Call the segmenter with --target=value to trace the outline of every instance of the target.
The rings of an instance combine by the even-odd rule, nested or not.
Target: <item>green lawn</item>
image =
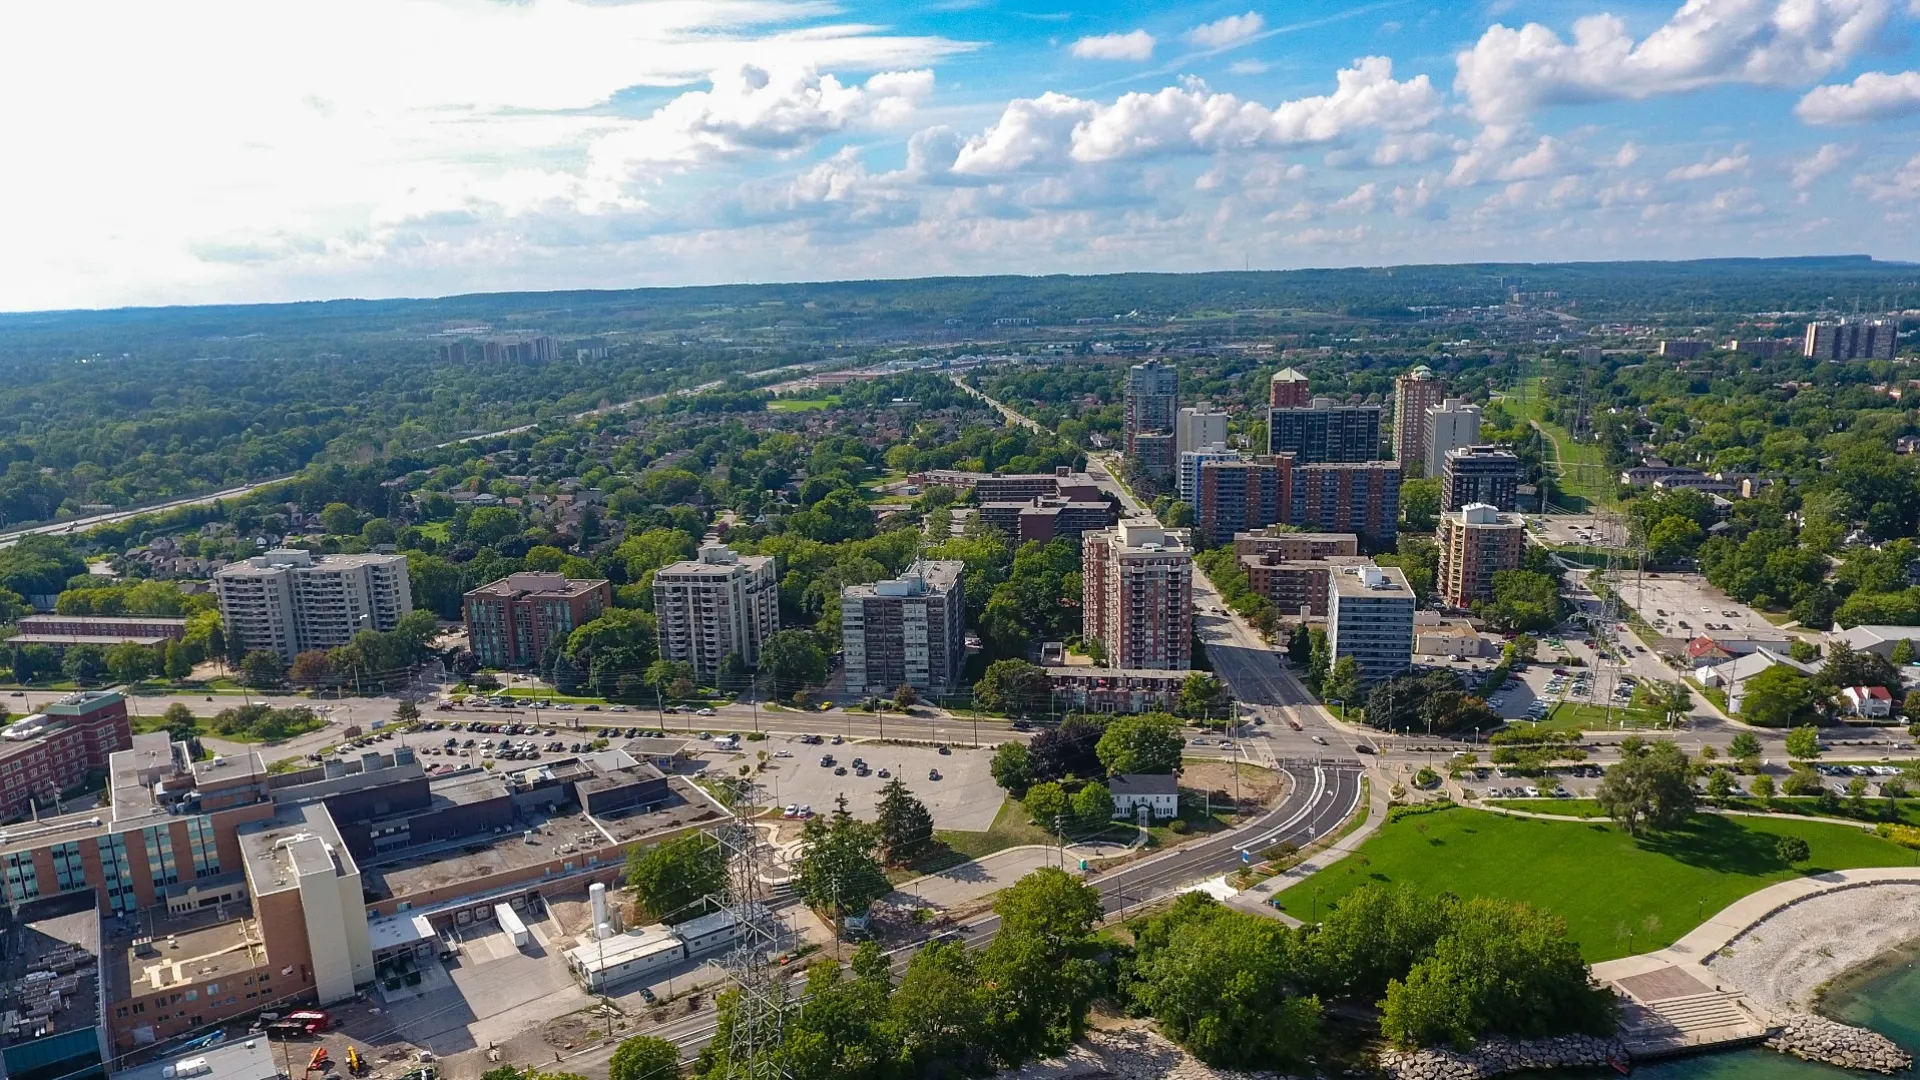
[[[1604,454],[1597,445],[1576,443],[1563,425],[1545,421],[1546,401],[1542,386],[1544,378],[1530,379],[1523,399],[1517,392],[1505,400],[1534,424],[1546,437],[1558,462],[1561,492],[1586,505],[1567,507],[1573,510],[1583,510],[1593,507],[1610,508],[1615,506],[1616,478],[1605,463]]]
[[[1820,810],[1816,799],[1809,797],[1778,797],[1765,801],[1745,796],[1727,800],[1724,805],[1731,809],[1811,817],[1853,819],[1869,825],[1885,820],[1884,812],[1887,799],[1870,794],[1859,809],[1852,808],[1844,794],[1830,810]],[[1543,799],[1507,799],[1485,800],[1486,805],[1532,812],[1589,818],[1605,818],[1595,800],[1574,798]],[[1920,826],[1920,799],[1897,799],[1898,823]]]
[[[222,739],[230,742],[247,743],[263,743],[268,741],[264,736],[251,732],[222,733],[214,730],[210,723],[212,717],[196,717],[195,730],[197,735]],[[130,717],[130,730],[135,734],[164,730],[165,724],[160,714]],[[283,741],[325,727],[326,720],[316,716],[313,723],[278,732],[274,741]]]
[[[837,406],[841,400],[840,395],[827,395],[819,397],[808,397],[786,396],[778,397],[768,403],[769,411],[799,411],[822,410]]]
[[[1409,884],[1423,894],[1485,895],[1526,901],[1559,913],[1590,963],[1667,946],[1707,917],[1758,888],[1805,873],[1861,867],[1917,864],[1920,854],[1855,828],[1812,822],[1699,815],[1679,831],[1635,839],[1610,823],[1553,822],[1509,817],[1465,808],[1454,808],[1388,823],[1353,854],[1280,894],[1281,909],[1310,921],[1358,885],[1372,881]],[[1785,834],[1807,839],[1813,855],[1807,868],[1787,868],[1774,855],[1775,840]]]
[[[927,874],[935,873],[1014,846],[1055,843],[1051,834],[1030,823],[1028,814],[1022,802],[1008,798],[1004,800],[989,829],[983,832],[940,830],[935,831],[936,848],[908,866],[890,870],[888,876],[896,884]]]
[[[441,521],[421,523],[415,527],[422,535],[430,537],[442,544],[450,542],[448,527],[449,522]]]

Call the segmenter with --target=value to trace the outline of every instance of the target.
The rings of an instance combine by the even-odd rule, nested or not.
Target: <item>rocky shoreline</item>
[[[1875,1032],[1804,1013],[1787,1013],[1780,1027],[1763,1044],[1770,1049],[1804,1059],[1845,1068],[1889,1074],[1910,1069],[1913,1063],[1912,1055],[1891,1040]]]
[[[1610,1061],[1627,1062],[1628,1054],[1619,1040],[1580,1035],[1571,1035],[1531,1040],[1513,1040],[1497,1037],[1485,1039],[1464,1052],[1446,1048],[1426,1048],[1415,1051],[1387,1050],[1380,1055],[1380,1069],[1394,1080],[1478,1080],[1524,1069],[1550,1069],[1576,1067],[1606,1067]]]

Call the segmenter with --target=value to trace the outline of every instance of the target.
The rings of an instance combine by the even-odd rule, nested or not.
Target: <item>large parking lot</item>
[[[1750,607],[1728,597],[1698,574],[1649,573],[1643,576],[1623,575],[1617,591],[1621,599],[1665,637],[1686,639],[1703,634],[1739,637],[1757,634],[1762,637],[1781,638],[1788,636]]]
[[[777,806],[808,805],[818,814],[832,809],[838,796],[845,793],[850,813],[870,821],[875,815],[880,791],[893,774],[902,777],[910,791],[928,807],[937,828],[965,831],[985,831],[991,826],[1004,797],[990,774],[991,751],[954,747],[946,755],[931,747],[850,741],[838,745],[828,736],[818,745],[805,744],[796,736],[742,744],[741,755],[709,755],[719,770],[754,760],[761,749],[774,756],[757,778]],[[868,766],[866,775],[860,775],[856,759]],[[822,758],[831,757],[832,764],[822,765]],[[929,776],[937,770],[939,780]]]
[[[1528,528],[1550,545],[1569,546],[1620,547],[1626,544],[1628,537],[1625,523],[1617,520],[1609,520],[1590,515],[1539,515],[1527,517]]]

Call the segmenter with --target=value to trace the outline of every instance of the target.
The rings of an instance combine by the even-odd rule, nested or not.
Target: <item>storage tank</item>
[[[611,929],[606,898],[606,884],[597,882],[590,885],[589,891],[593,924],[596,938],[603,940],[610,936]]]

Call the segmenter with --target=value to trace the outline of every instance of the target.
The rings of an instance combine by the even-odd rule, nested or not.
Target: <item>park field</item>
[[[1815,822],[1700,814],[1679,830],[1634,838],[1610,822],[1564,822],[1519,818],[1465,808],[1451,808],[1390,822],[1351,855],[1280,893],[1275,902],[1287,913],[1310,922],[1362,883],[1405,884],[1426,895],[1486,896],[1525,901],[1560,915],[1590,963],[1668,946],[1712,914],[1759,888],[1804,874],[1872,866],[1914,865],[1920,854],[1856,828]],[[1812,849],[1809,862],[1788,866],[1775,855],[1776,840],[1786,835],[1803,837]]]

